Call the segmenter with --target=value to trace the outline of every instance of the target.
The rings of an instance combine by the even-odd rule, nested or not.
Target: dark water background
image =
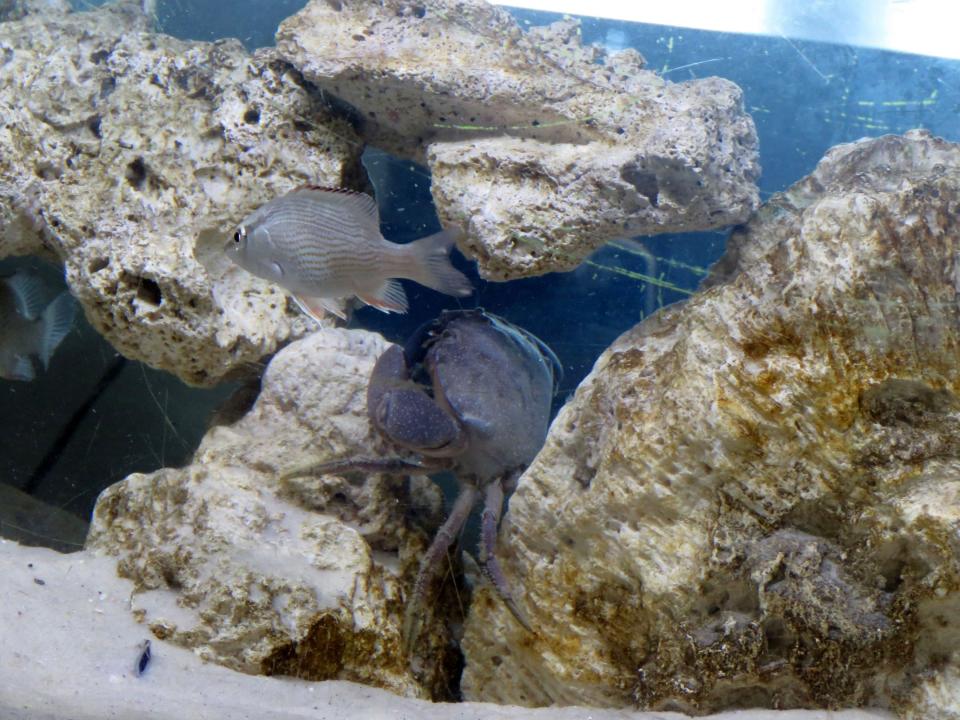
[[[808,174],[829,147],[839,143],[922,127],[953,141],[960,140],[960,62],[784,38],[740,35],[587,19],[582,26],[584,43],[602,43],[611,38],[641,51],[650,67],[676,82],[717,74],[740,84],[759,133],[763,173],[759,183],[764,200]],[[82,319],[55,355],[49,371],[31,384],[0,380],[0,455],[4,460],[0,481],[86,520],[101,489],[131,474],[186,463],[206,429],[211,412],[234,390],[229,385],[205,391],[187,387],[173,377],[120,357]],[[727,230],[637,238],[658,258],[654,273],[667,287],[650,288],[637,274],[652,274],[646,260],[630,248],[604,247],[574,272],[504,283],[487,283],[478,278],[472,264],[459,257],[456,262],[473,280],[478,293],[462,302],[405,282],[412,310],[407,316],[388,316],[366,307],[356,313],[350,326],[369,328],[399,341],[443,308],[480,305],[521,325],[543,338],[560,356],[565,374],[556,406],[572,392],[605,347],[654,308],[682,300],[694,290],[708,267],[724,250]],[[246,0],[231,3],[228,13],[222,0],[161,1],[157,12],[161,31],[186,39],[208,40],[236,36],[249,48],[271,44],[277,23],[303,6],[303,0]],[[395,241],[408,241],[440,229],[432,206],[427,169],[370,149],[364,159],[377,191],[385,237]],[[0,261],[0,275],[26,264],[47,276],[55,293],[58,271],[32,259]],[[556,14],[514,11],[520,22],[539,26],[560,18]]]

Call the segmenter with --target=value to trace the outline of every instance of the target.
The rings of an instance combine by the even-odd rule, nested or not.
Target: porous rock
[[[260,204],[304,182],[335,186],[358,185],[360,145],[348,125],[329,116],[320,100],[288,65],[262,55],[249,55],[237,41],[186,42],[150,32],[138,3],[124,3],[88,12],[37,12],[0,26],[0,105],[4,118],[0,141],[0,256],[38,254],[65,265],[67,281],[92,325],[124,355],[174,373],[190,384],[213,384],[236,368],[257,360],[308,329],[309,323],[288,309],[284,292],[233,267],[221,251],[237,221]]]
[[[313,0],[301,12],[282,22],[277,35],[278,52],[302,71],[306,77],[348,104],[363,138],[385,150],[428,162],[432,175],[432,191],[442,222],[463,226],[467,234],[459,247],[476,260],[484,277],[501,280],[572,269],[592,250],[617,237],[712,228],[744,221],[757,205],[758,147],[753,120],[743,111],[741,91],[734,83],[716,77],[674,84],[643,68],[643,60],[633,49],[610,54],[598,47],[582,47],[577,22],[568,20],[524,33],[508,13],[479,0]]]
[[[917,131],[835,147],[810,176],[770,200],[732,239],[704,289],[682,305],[668,307],[616,340],[554,421],[544,449],[520,481],[504,522],[499,545],[510,584],[536,632],[527,634],[485,587],[477,590],[466,628],[464,690],[469,699],[536,705],[553,703],[681,709],[698,713],[738,707],[892,707],[907,718],[958,717],[956,682],[960,643],[960,542],[960,319],[957,242],[960,229],[960,147]]]
[[[133,475],[106,490],[97,501],[87,548],[117,558],[118,574],[133,581],[132,611],[158,637],[192,649],[202,657],[247,673],[358,681],[416,697],[447,697],[460,661],[444,649],[451,645],[444,613],[438,613],[424,648],[430,659],[420,664],[415,678],[401,644],[404,592],[414,576],[431,532],[410,522],[419,507],[422,521],[435,527],[443,518],[439,490],[423,477],[410,481],[374,475],[360,481],[336,476],[282,478],[286,471],[318,461],[379,452],[366,417],[365,389],[374,360],[388,346],[378,334],[330,328],[312,334],[277,353],[265,372],[261,393],[252,409],[235,424],[211,428],[188,467]]]

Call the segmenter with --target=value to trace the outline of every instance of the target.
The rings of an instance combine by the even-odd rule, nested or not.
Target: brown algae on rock
[[[522,639],[492,603],[475,602],[465,635],[465,695],[471,699],[537,705],[553,703],[643,707],[703,712],[732,707],[809,707],[888,706],[907,711],[926,686],[932,656],[950,664],[939,636],[953,637],[955,622],[941,608],[955,606],[960,577],[953,529],[960,513],[953,501],[960,462],[958,395],[960,388],[960,310],[956,302],[953,238],[959,233],[960,177],[960,148],[919,131],[840,146],[830,151],[811,176],[773,199],[736,233],[701,293],[639,325],[614,342],[553,424],[545,448],[522,479],[504,524],[507,576],[524,591],[517,602],[542,632]]]

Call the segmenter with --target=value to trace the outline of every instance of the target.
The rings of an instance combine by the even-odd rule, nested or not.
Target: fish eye
[[[233,240],[235,244],[240,244],[246,236],[245,228],[241,225],[235,232],[233,236]]]

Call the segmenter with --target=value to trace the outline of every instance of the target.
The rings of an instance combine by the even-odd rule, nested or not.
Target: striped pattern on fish
[[[278,283],[293,293],[300,306],[313,317],[320,320],[324,310],[346,317],[338,300],[355,296],[364,302],[387,312],[405,312],[408,306],[403,288],[392,278],[405,278],[450,295],[465,296],[473,291],[468,279],[450,264],[449,253],[457,233],[447,230],[404,245],[388,242],[380,232],[379,214],[375,200],[368,195],[348,190],[302,186],[261,206],[242,221],[225,248],[226,253],[236,263],[253,274]]]

